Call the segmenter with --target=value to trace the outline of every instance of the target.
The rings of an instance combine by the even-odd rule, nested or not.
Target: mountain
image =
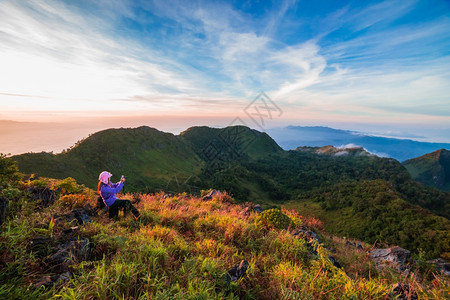
[[[149,127],[110,129],[95,133],[62,154],[30,153],[11,157],[17,162],[21,172],[62,179],[69,176],[92,188],[96,188],[98,174],[105,169],[111,171],[116,181],[122,173],[128,176],[126,192],[186,192],[198,194],[204,189],[214,188],[229,191],[238,202],[250,201],[259,203],[267,207],[285,205],[291,205],[312,215],[320,215],[330,224],[340,224],[340,228],[335,228],[330,231],[355,237],[371,243],[377,240],[399,241],[400,246],[412,249],[422,248],[429,256],[450,255],[446,235],[450,214],[450,194],[425,186],[413,181],[407,170],[396,159],[377,157],[361,148],[309,147],[300,147],[295,150],[283,151],[269,135],[243,126],[233,126],[224,128],[192,127],[178,135],[162,132]],[[410,229],[417,229],[427,225],[427,234],[414,234]],[[352,219],[344,223],[339,222],[344,217]]]
[[[434,152],[403,162],[403,164],[414,180],[418,181],[428,186],[432,186],[445,191],[450,191],[450,151],[443,149],[441,149]]]
[[[436,143],[422,142],[406,139],[399,139],[365,135],[365,134],[353,131],[342,130],[319,126],[308,127],[298,126],[289,126],[282,128],[267,129],[268,134],[284,149],[294,149],[300,146],[305,146],[320,147],[330,145],[337,147],[349,147],[359,146],[374,154],[381,156],[394,158],[401,161],[413,158],[443,148],[450,149],[450,143]]]
[[[97,174],[104,170],[108,170],[114,174],[117,180],[123,174],[128,177],[130,191],[148,191],[155,192],[161,190],[179,192],[187,188],[199,192],[204,186],[198,177],[206,167],[210,171],[213,165],[227,163],[231,160],[242,159],[249,157],[256,159],[282,150],[267,134],[241,126],[234,126],[221,129],[206,127],[192,127],[176,136],[170,133],[165,133],[153,128],[144,126],[136,128],[111,129],[100,131],[77,143],[71,148],[59,154],[43,152],[39,153],[29,153],[13,156],[22,172],[60,179],[68,177],[72,177],[89,187],[95,188],[97,184]]]
[[[17,160],[20,170],[27,173],[36,173],[37,175],[61,179],[68,177],[72,177],[91,188],[95,188],[98,181],[98,174],[104,170],[109,170],[117,181],[122,174],[128,176],[129,190],[154,191],[166,189],[175,175],[178,180],[182,181],[191,176],[199,173],[204,163],[187,142],[179,137],[169,133],[165,133],[149,127],[144,126],[137,128],[110,129],[98,132],[79,142],[70,149],[59,154],[43,153],[30,153],[14,156],[13,159]]]

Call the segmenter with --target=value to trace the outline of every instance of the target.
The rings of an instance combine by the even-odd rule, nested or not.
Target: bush
[[[71,177],[67,177],[56,184],[56,187],[61,189],[64,194],[68,194],[79,193],[83,191],[84,190],[84,186],[80,185],[77,184],[75,179]]]
[[[71,194],[67,195],[62,195],[59,201],[63,207],[67,207],[71,209],[74,209],[83,207],[84,205],[89,203],[89,197],[83,194]]]
[[[257,226],[266,227],[273,227],[279,229],[286,229],[290,226],[292,222],[290,218],[279,210],[280,209],[268,209],[259,214],[255,221]]]

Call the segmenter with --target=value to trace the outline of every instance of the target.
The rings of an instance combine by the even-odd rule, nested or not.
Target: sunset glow
[[[0,120],[66,123],[91,120],[85,132],[110,127],[147,125],[174,132],[193,125],[228,126],[237,116],[249,126],[257,128],[243,111],[262,90],[283,110],[283,115],[266,122],[269,127],[291,125],[324,125],[388,135],[392,132],[418,133],[428,140],[450,141],[450,4],[447,0],[367,1],[322,1],[317,2],[289,0],[255,2],[227,1],[149,1],[139,2],[128,0],[106,1],[19,1],[7,0],[0,3]],[[106,117],[116,120],[95,125],[93,120]]]

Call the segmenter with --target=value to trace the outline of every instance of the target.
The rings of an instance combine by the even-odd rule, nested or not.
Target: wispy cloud
[[[397,119],[420,115],[424,117],[449,117],[450,55],[449,14],[440,12],[447,4],[438,0],[432,8],[424,1],[401,1],[393,0],[341,5],[333,1],[323,7],[312,7],[305,2],[291,0],[262,3],[267,6],[253,11],[226,2],[192,1],[147,1],[140,3],[128,0],[94,2],[30,1],[0,1],[0,66],[0,98],[11,104],[2,111],[27,108],[33,109],[82,110],[160,111],[164,112],[177,110],[202,113],[243,109],[259,91],[264,90],[293,116],[314,118]],[[430,8],[426,15],[421,14],[423,7]]]

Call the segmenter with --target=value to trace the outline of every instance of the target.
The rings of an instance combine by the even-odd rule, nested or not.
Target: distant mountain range
[[[402,161],[420,156],[443,148],[450,149],[450,143],[436,143],[422,142],[406,139],[401,139],[373,136],[353,131],[336,129],[319,126],[308,127],[304,126],[288,126],[283,128],[278,128],[268,129],[267,132],[284,150],[294,149],[300,146],[309,146],[318,147],[330,145],[337,147],[353,147],[358,146],[363,147],[368,151],[379,156],[386,157],[390,157]]]
[[[370,243],[383,241],[411,249],[421,248],[431,257],[450,255],[450,250],[443,241],[450,240],[450,193],[427,187],[413,181],[405,167],[395,159],[376,157],[360,147],[345,148],[327,147],[298,147],[294,150],[284,151],[268,134],[242,126],[237,126],[222,128],[192,127],[178,135],[162,132],[153,128],[143,126],[138,128],[110,129],[98,132],[79,142],[70,149],[59,154],[45,153],[28,153],[11,157],[17,161],[20,172],[59,179],[71,177],[91,188],[96,188],[98,175],[103,169],[114,173],[113,180],[118,180],[122,174],[127,175],[126,192],[180,192],[199,193],[201,189],[214,188],[230,192],[236,200],[243,202],[248,201],[259,203],[267,207],[285,205],[293,206],[305,213],[310,212],[324,220],[326,229],[332,233],[359,238]]]

